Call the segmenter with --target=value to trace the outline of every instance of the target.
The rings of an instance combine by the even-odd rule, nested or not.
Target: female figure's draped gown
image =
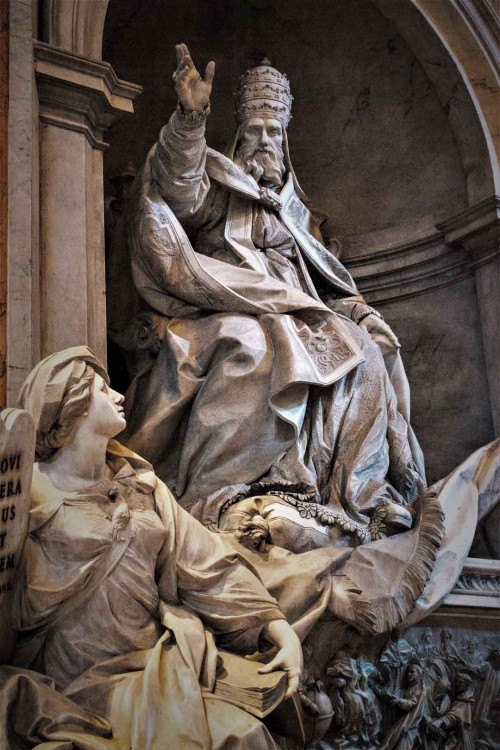
[[[275,746],[264,726],[247,713],[212,696],[217,655],[212,632],[223,647],[244,653],[256,651],[262,629],[269,620],[284,619],[277,605],[257,579],[226,550],[220,537],[209,532],[179,507],[148,464],[112,440],[108,460],[115,477],[80,493],[63,493],[35,466],[30,526],[25,552],[24,585],[17,603],[17,623],[22,636],[15,655],[14,666],[0,669],[2,715],[10,717],[8,725],[0,730],[1,747],[31,747],[33,743],[60,741],[51,747],[93,748],[163,750],[167,748],[238,748],[267,749]],[[114,507],[128,519],[114,539],[110,532]]]

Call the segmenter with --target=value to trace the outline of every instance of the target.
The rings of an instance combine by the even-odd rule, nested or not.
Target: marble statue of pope
[[[215,64],[210,62],[201,78],[184,43],[176,47],[178,65],[173,78],[179,102],[134,185],[126,221],[132,276],[142,309],[158,335],[159,346],[135,378],[127,395],[127,446],[147,458],[184,507],[206,524],[219,524],[222,515],[236,503],[254,496],[271,496],[287,510],[307,507],[329,527],[326,543],[356,545],[411,527],[411,505],[425,487],[420,450],[409,425],[408,390],[395,335],[379,314],[366,304],[348,271],[323,244],[292,167],[286,136],[292,101],[288,80],[266,60],[242,76],[236,97],[237,132],[224,155],[206,146],[205,128]],[[386,362],[375,339],[384,343]]]

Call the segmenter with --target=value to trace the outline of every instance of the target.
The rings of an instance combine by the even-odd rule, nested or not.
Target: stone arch
[[[498,112],[499,78],[498,47],[495,52],[495,15],[487,0],[446,0],[412,0],[402,3],[397,0],[371,0],[398,29],[426,72],[445,108],[459,148],[466,174],[470,205],[500,192],[500,178],[497,158],[500,151],[500,133]],[[454,102],[460,102],[461,108],[454,107]]]
[[[108,4],[108,0],[44,0],[42,7],[42,40],[54,46],[65,49],[79,55],[95,60],[102,60],[102,44],[104,25]]]
[[[489,0],[459,0],[455,3],[441,3],[434,0],[414,0],[425,17],[445,46],[461,72],[475,101],[478,116],[482,122],[491,155],[496,187],[498,188],[499,172],[497,159],[500,154],[500,134],[498,108],[500,73],[500,63],[498,39],[498,29],[499,17]]]

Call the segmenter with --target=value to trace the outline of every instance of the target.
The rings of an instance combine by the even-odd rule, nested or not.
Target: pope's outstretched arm
[[[209,104],[215,65],[213,61],[209,62],[205,70],[204,79],[200,76],[185,44],[176,45],[177,67],[172,76],[178,99],[178,107],[162,130],[152,160],[152,173],[159,191],[179,220],[189,226],[201,212],[210,186],[209,178],[205,171],[206,145],[205,138],[205,122],[209,112]]]

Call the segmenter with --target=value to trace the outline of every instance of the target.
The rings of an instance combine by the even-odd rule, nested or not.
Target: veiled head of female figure
[[[36,459],[40,461],[48,459],[61,447],[71,441],[76,431],[85,419],[87,430],[111,438],[118,434],[125,426],[122,404],[123,396],[110,388],[108,375],[103,365],[87,347],[71,347],[48,357],[40,362],[32,371],[21,388],[18,406],[32,413],[36,429]]]

